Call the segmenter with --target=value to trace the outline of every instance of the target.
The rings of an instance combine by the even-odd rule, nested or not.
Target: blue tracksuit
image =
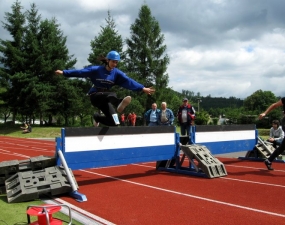
[[[93,85],[89,91],[88,94],[90,94],[99,91],[96,89],[104,89],[109,90],[112,86],[117,85],[118,85],[124,88],[134,91],[141,91],[144,87],[143,85],[130,78],[124,73],[120,70],[116,68],[112,69],[114,70],[109,71],[104,67],[106,66],[92,66],[79,70],[63,70],[63,74],[65,77],[69,77],[90,78],[90,79],[93,84]]]
[[[113,105],[117,107],[123,99],[117,99],[116,93],[109,91],[114,85],[117,85],[130,90],[135,91],[141,91],[144,87],[143,85],[130,78],[124,73],[120,69],[115,68],[109,71],[103,66],[90,66],[84,69],[76,70],[63,70],[63,76],[68,77],[89,78],[93,84],[91,88],[88,92],[90,99],[92,105],[98,108],[103,112],[105,116],[95,113],[93,117],[94,117],[95,121],[103,124],[109,126],[116,126],[114,121],[112,115],[116,114],[116,110],[114,109]]]

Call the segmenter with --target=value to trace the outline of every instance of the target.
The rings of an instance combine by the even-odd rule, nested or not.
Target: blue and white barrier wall
[[[165,160],[169,160],[179,153],[177,145],[179,149],[179,135],[176,134],[176,130],[174,126],[159,126],[157,127],[111,127],[69,128],[62,128],[61,137],[57,142],[57,149],[62,151],[69,168],[73,170],[120,165],[127,164]],[[60,165],[60,160],[58,159],[56,164]]]
[[[245,151],[253,150],[258,141],[257,136],[258,138],[258,132],[254,124],[247,125],[199,125],[192,127],[192,136],[194,144],[200,144],[206,146],[210,150],[212,154],[221,154],[234,152]]]

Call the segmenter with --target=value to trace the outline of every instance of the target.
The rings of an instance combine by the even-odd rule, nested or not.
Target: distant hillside
[[[188,90],[183,90],[181,91],[183,92],[178,94],[184,97],[187,97],[190,101],[192,105],[197,106],[198,104],[198,99],[200,108],[206,111],[207,111],[212,108],[212,109],[219,108],[229,108],[227,107],[240,108],[242,105],[243,107],[243,100],[240,99],[232,96],[228,98],[222,97],[211,97],[211,95],[209,95],[205,97],[201,96],[200,92],[196,93]]]
[[[243,106],[243,100],[233,97],[228,98],[220,97],[212,97],[208,96],[206,97],[201,97],[201,100],[200,107],[207,111],[208,110],[211,108],[226,108],[230,107],[234,108],[238,108]]]

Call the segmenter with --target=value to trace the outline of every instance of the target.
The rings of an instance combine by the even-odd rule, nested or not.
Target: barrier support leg
[[[256,146],[252,151],[248,151],[245,157],[239,157],[239,159],[244,160],[262,161],[263,161],[267,158],[273,153],[274,149],[272,149],[269,147],[267,145],[258,135],[257,137],[258,143],[261,144],[261,146],[258,146],[257,144]],[[285,162],[283,159],[279,159],[277,158],[273,161],[276,162]],[[252,157],[250,157],[250,152],[252,152],[253,150],[254,156]],[[260,150],[260,149],[262,145],[264,149]],[[260,158],[259,155],[264,156]],[[260,151],[260,154],[259,152]]]
[[[68,180],[71,185],[72,189],[72,192],[69,194],[74,198],[79,202],[82,202],[87,201],[86,195],[82,194],[77,191],[77,188],[74,181],[72,176],[68,167],[65,159],[61,150],[61,149],[58,148],[57,151],[57,153],[60,159],[65,171],[67,175]],[[57,139],[57,142],[60,142],[60,139]],[[60,143],[57,143],[57,146],[60,146]]]
[[[189,166],[187,167],[182,166],[183,163],[186,156],[184,153],[180,160],[180,152],[182,144],[181,145],[179,135],[180,134],[176,133],[176,148],[174,158],[175,156],[175,166],[170,166],[172,165],[165,162],[167,161],[159,161],[165,163],[157,163],[157,170],[175,173],[188,175],[192,175],[202,177],[207,177],[207,175],[206,174],[201,172],[197,166],[195,164],[192,159],[189,159]],[[168,162],[170,161],[172,160],[168,160]]]

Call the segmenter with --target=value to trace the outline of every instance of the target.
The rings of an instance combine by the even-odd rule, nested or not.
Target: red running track
[[[285,224],[285,209],[284,205],[285,197],[285,165],[281,163],[273,163],[274,171],[268,171],[262,162],[247,161],[230,158],[219,158],[225,166],[229,176],[211,179],[163,172],[155,170],[155,163],[134,164],[122,166],[73,171],[80,189],[78,190],[87,196],[87,202],[78,202],[68,196],[61,196],[60,199],[99,217],[103,218],[112,224],[171,224],[176,225],[201,224],[252,225]],[[51,141],[9,138],[0,136],[0,153],[1,161],[12,160],[23,160],[29,157],[43,155],[50,156],[54,155],[55,143]]]

